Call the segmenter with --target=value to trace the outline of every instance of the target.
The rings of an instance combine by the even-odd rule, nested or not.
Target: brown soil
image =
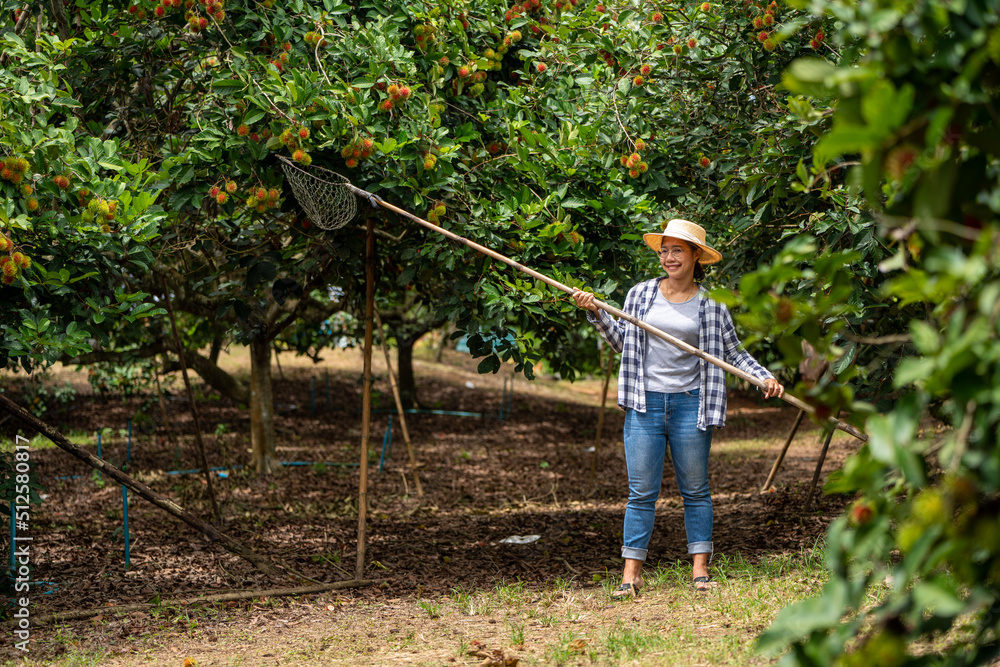
[[[345,633],[401,633],[426,614],[412,599],[495,587],[498,581],[519,581],[540,588],[559,578],[573,579],[581,592],[597,587],[593,574],[617,573],[626,484],[621,438],[623,414],[609,407],[593,481],[590,477],[601,382],[515,381],[512,413],[500,419],[503,376],[478,376],[468,358],[454,355],[443,365],[422,361],[417,366],[422,402],[442,410],[483,413],[481,417],[422,414],[406,416],[418,457],[424,497],[417,499],[398,422],[386,462],[379,462],[392,400],[383,366],[376,365],[377,413],[373,419],[365,573],[376,585],[319,596],[217,605],[220,612],[176,633],[177,641],[157,644],[156,656],[186,653],[196,645],[203,664],[226,664],[234,649],[211,644],[230,630],[257,642],[258,623],[270,629],[297,626],[295,641],[270,635],[245,664],[285,664],[262,659],[273,642],[274,655],[286,655],[291,647],[337,642],[323,634],[334,617]],[[248,424],[244,410],[210,395],[200,404],[202,424],[210,434],[223,424],[227,433],[207,436],[212,466],[234,465],[227,478],[215,478],[224,513],[223,530],[260,553],[276,557],[318,581],[351,579],[355,570],[361,418],[361,386],[357,351],[335,352],[320,366],[283,356],[274,374],[278,411],[279,455],[283,461],[330,464],[288,466],[275,479],[260,478],[246,470]],[[34,590],[32,615],[238,590],[273,588],[297,582],[270,579],[139,498],[130,502],[131,570],[123,569],[122,489],[94,478],[90,469],[58,449],[36,449],[30,461],[48,496],[31,518],[33,578],[44,583]],[[811,548],[846,501],[818,494],[807,513],[803,505],[820,447],[818,427],[806,421],[791,447],[772,493],[757,495],[797,411],[783,403],[760,403],[754,396],[731,394],[728,427],[716,433],[710,469],[715,507],[715,542],[718,552],[750,559]],[[154,402],[149,412],[158,425],[152,433],[133,433],[129,472],[206,520],[212,516],[201,475],[166,473],[196,468],[191,417],[176,378],[168,402],[171,441]],[[67,650],[66,632],[121,656],[150,655],[140,638],[163,623],[159,614],[110,615],[98,632],[92,619],[33,627],[31,659],[44,660]],[[82,384],[70,411],[48,413],[44,418],[66,432],[91,434],[102,428],[123,429],[140,402],[98,397]],[[650,552],[652,562],[686,558],[681,502],[668,464]],[[832,442],[825,470],[835,469],[858,442],[840,433]],[[116,433],[102,442],[103,458],[118,463],[126,458],[126,441]],[[411,660],[384,651],[362,664],[383,664]],[[532,545],[499,544],[511,535],[540,535]],[[0,658],[20,655],[5,641]],[[79,376],[63,373],[54,379],[80,382]],[[245,363],[241,355],[233,354],[234,369]],[[11,422],[5,423],[3,435],[12,438]],[[310,409],[314,377],[316,411]],[[328,371],[331,403],[325,402]],[[435,665],[435,653],[421,657]]]

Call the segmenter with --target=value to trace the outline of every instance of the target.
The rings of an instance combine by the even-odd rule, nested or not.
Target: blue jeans
[[[697,427],[699,390],[680,393],[645,392],[647,412],[641,413],[629,408],[627,412],[624,431],[624,441],[629,483],[629,497],[625,512],[622,557],[645,561],[654,524],[655,506],[661,488],[666,447],[669,442],[675,474],[684,505],[684,514],[689,554],[712,553],[713,508],[708,484],[708,461],[713,429],[701,432]]]

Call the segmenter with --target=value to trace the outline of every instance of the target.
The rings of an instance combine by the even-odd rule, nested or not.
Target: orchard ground
[[[514,381],[513,411],[500,419],[504,374],[480,376],[469,356],[447,351],[441,364],[426,347],[415,362],[421,401],[429,409],[483,413],[482,417],[418,414],[406,417],[419,462],[424,498],[416,495],[398,422],[393,427],[389,457],[379,466],[392,398],[380,352],[375,355],[376,394],[370,457],[368,544],[365,575],[376,583],[369,587],[298,597],[272,597],[186,607],[169,601],[223,592],[260,590],[302,584],[269,578],[137,497],[130,501],[131,570],[124,570],[122,492],[62,451],[33,440],[31,462],[48,495],[30,519],[34,580],[31,614],[36,619],[57,612],[103,608],[95,617],[33,626],[29,654],[17,652],[9,625],[0,655],[9,664],[182,665],[189,657],[201,665],[268,665],[499,664],[517,658],[521,664],[740,665],[769,663],[750,652],[754,638],[786,603],[818,591],[825,579],[819,547],[826,527],[849,499],[817,495],[807,513],[804,500],[821,446],[819,427],[806,421],[796,437],[770,494],[757,495],[797,411],[781,401],[761,402],[755,393],[731,393],[728,426],[715,434],[710,469],[715,507],[715,588],[707,594],[692,590],[681,504],[670,465],[666,467],[644,591],[635,602],[613,603],[608,599],[620,573],[621,526],[627,487],[614,379],[594,479],[591,474],[601,389],[599,377],[570,383],[548,378]],[[283,353],[274,365],[280,460],[297,463],[270,480],[246,472],[249,423],[245,412],[201,387],[198,393],[211,466],[233,466],[225,478],[215,477],[227,534],[321,582],[352,578],[356,560],[358,467],[361,432],[361,351],[326,352],[321,363]],[[212,517],[201,475],[167,473],[197,468],[192,422],[178,377],[168,379],[168,430],[154,396],[144,408],[156,424],[133,430],[129,472],[203,518]],[[53,406],[44,417],[79,442],[96,447],[95,431],[103,428],[102,455],[117,464],[127,457],[124,428],[142,401],[95,396],[83,374],[59,369],[50,378],[54,387],[72,383],[78,395],[66,408]],[[859,443],[840,432],[833,439],[824,471],[834,470]],[[224,360],[227,369],[246,376],[250,364],[244,351],[233,348]],[[118,612],[114,606],[160,601],[142,611]],[[500,542],[513,535],[539,535],[529,545]],[[17,400],[14,377],[2,376],[9,396]]]

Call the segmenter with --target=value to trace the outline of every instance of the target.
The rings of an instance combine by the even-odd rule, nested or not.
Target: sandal
[[[712,581],[707,575],[693,578],[693,586],[696,591],[702,592],[706,592],[717,586],[717,582]]]
[[[629,583],[622,583],[616,590],[612,592],[611,596],[613,600],[633,599],[639,596],[641,584]]]

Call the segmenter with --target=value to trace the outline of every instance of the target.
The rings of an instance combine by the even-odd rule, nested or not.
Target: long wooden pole
[[[386,208],[430,230],[440,234],[504,263],[572,296],[577,290],[540,273],[499,253],[431,223],[387,202],[380,197],[348,183],[342,183],[345,187],[356,195],[368,199],[372,204]],[[708,354],[697,348],[610,305],[595,299],[594,304],[599,308],[619,318],[629,322],[685,351],[698,357],[756,386],[762,390],[766,389],[765,382],[718,358]],[[867,441],[868,437],[854,426],[832,416],[828,419],[835,427],[863,441]],[[786,392],[780,398],[786,402],[811,414],[815,414],[815,408]]]
[[[404,410],[399,389],[393,369],[386,341],[386,336],[379,312],[375,308],[374,313],[381,340],[381,345],[385,358],[390,385],[392,390],[403,435],[407,450],[409,461],[419,499],[423,497],[423,493],[420,479],[417,468],[417,462],[407,427]]]
[[[371,393],[372,379],[371,374],[373,331],[375,245],[374,226],[374,217],[368,217],[366,229],[366,290],[363,378],[362,435],[360,469],[357,550],[357,557],[355,579],[359,580],[363,579],[366,547],[366,530],[368,470],[371,418]]]
[[[780,467],[790,445],[803,419],[805,412],[799,409],[795,420],[778,455],[766,480],[759,493],[763,494],[769,489]]]

